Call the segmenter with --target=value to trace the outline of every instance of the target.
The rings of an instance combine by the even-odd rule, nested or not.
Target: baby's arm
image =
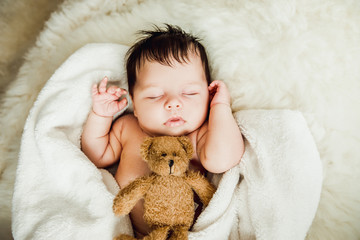
[[[233,116],[230,104],[230,95],[226,86],[222,81],[215,80],[210,84],[209,88],[211,100],[210,105],[210,110],[208,124],[203,127],[199,132],[198,145],[198,152],[202,165],[209,171],[215,173],[221,173],[233,167],[239,163],[244,151],[244,145],[242,136],[239,128]]]
[[[98,167],[105,167],[115,162],[119,157],[121,146],[117,136],[118,134],[116,131],[110,130],[112,124],[113,116],[127,105],[127,101],[125,97],[122,101],[117,101],[126,91],[115,86],[106,89],[108,79],[106,77],[99,83],[99,90],[96,84],[92,86],[92,97],[93,103],[92,110],[89,115],[84,127],[81,140],[81,147],[83,151],[94,164]]]

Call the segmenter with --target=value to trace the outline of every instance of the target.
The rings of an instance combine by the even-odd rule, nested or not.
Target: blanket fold
[[[112,201],[118,189],[115,179],[106,171],[97,169],[80,150],[80,138],[83,125],[91,108],[91,85],[106,75],[112,81],[126,89],[123,58],[128,47],[116,44],[88,44],[73,54],[51,77],[40,93],[27,119],[22,139],[13,200],[13,235],[15,239],[110,239],[120,233],[132,234],[132,228],[128,217],[115,217],[112,211]],[[234,114],[245,138],[246,150],[240,164],[223,174],[213,174],[211,181],[219,187],[208,207],[201,214],[190,233],[188,239],[304,239],[314,217],[319,201],[322,178],[321,164],[316,147],[303,117],[299,112],[287,110],[244,110]]]

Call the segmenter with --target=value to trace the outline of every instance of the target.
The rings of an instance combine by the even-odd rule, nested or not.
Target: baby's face
[[[208,111],[209,94],[208,87],[202,63],[199,55],[191,54],[187,63],[180,63],[174,60],[172,67],[164,65],[157,62],[147,62],[143,65],[138,73],[137,81],[134,87],[133,98],[134,114],[137,118],[142,129],[150,135],[169,135],[174,136],[185,135],[197,129],[203,124],[206,119]]]

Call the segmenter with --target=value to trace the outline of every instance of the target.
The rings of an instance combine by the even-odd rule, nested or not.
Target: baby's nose
[[[182,105],[180,101],[176,100],[173,100],[169,101],[166,105],[166,109],[169,110],[181,109],[182,107]]]

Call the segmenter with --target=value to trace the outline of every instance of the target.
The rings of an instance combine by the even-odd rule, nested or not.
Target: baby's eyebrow
[[[190,84],[184,85],[183,89],[188,90],[186,89],[191,89],[200,90],[201,89],[201,85],[197,83],[194,83]]]
[[[162,93],[163,91],[161,88],[157,87],[145,87],[143,91],[145,93]]]
[[[147,86],[145,86],[144,89],[149,90],[161,90],[162,88],[157,86],[149,85]]]

